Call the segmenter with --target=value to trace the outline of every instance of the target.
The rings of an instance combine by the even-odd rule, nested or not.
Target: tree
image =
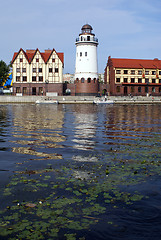
[[[0,86],[2,86],[5,81],[6,80],[10,70],[10,65],[7,65],[2,59],[0,62]]]

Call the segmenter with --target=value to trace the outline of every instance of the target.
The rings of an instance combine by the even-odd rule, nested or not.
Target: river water
[[[106,105],[98,106],[90,104],[49,105],[21,104],[14,104],[10,105],[0,105],[0,239],[33,239],[102,240],[126,240],[161,239],[161,128],[160,105]]]

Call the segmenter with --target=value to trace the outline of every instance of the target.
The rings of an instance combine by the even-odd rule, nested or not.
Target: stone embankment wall
[[[0,102],[1,104],[16,103],[35,103],[36,101],[37,100],[44,99],[49,99],[58,100],[59,103],[93,103],[94,99],[100,99],[92,96],[56,96],[52,97],[38,96],[7,96],[3,95],[1,96],[0,97]],[[128,97],[122,96],[124,97],[119,96],[117,97],[111,96],[107,98],[114,101],[114,103],[123,104],[128,104],[133,103],[131,104],[137,103],[135,104],[161,103],[161,97],[151,97],[153,96],[147,97],[138,96],[136,97]]]

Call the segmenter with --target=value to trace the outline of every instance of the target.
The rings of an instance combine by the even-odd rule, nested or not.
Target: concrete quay
[[[93,96],[58,96],[54,97],[38,96],[15,96],[3,95],[1,96],[0,97],[0,104],[19,103],[35,103],[37,99],[38,100],[44,100],[51,99],[56,100],[61,104],[93,104],[94,99],[100,99]],[[114,101],[114,104],[161,104],[161,96],[155,97],[151,96],[147,97],[137,96],[132,97],[124,96],[108,96],[110,97],[106,98]]]

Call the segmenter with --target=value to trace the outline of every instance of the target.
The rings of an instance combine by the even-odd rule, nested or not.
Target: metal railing
[[[80,38],[76,38],[76,42],[98,42],[98,38],[92,37],[94,38],[90,38],[90,40],[89,40],[85,38],[84,38],[81,40]]]

